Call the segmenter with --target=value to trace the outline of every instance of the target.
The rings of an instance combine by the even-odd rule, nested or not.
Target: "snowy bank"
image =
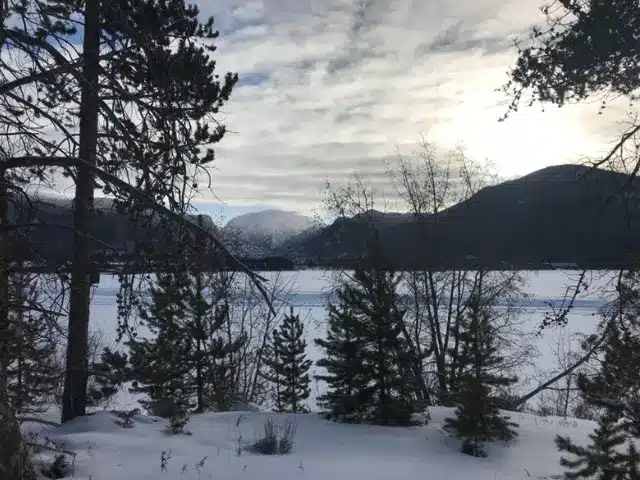
[[[428,426],[406,427],[386,427],[340,424],[327,421],[316,414],[288,414],[245,412],[212,413],[193,416],[187,427],[190,435],[169,435],[165,432],[166,420],[148,416],[136,416],[133,428],[124,428],[114,423],[119,418],[111,412],[102,411],[58,427],[32,423],[23,425],[24,430],[36,434],[38,443],[44,443],[48,437],[50,446],[75,452],[71,478],[82,480],[139,479],[294,480],[361,479],[365,480],[470,479],[547,479],[560,478],[559,455],[553,441],[556,434],[569,435],[579,443],[584,443],[596,424],[586,421],[512,413],[512,419],[520,424],[519,437],[510,447],[497,444],[487,446],[488,458],[474,458],[459,453],[459,443],[445,434],[442,429],[445,417],[453,414],[452,409],[431,407],[432,418]],[[251,453],[247,448],[253,444],[269,418],[282,425],[289,419],[298,425],[292,453],[270,456]],[[39,455],[44,462],[50,461],[55,452],[42,451]]]

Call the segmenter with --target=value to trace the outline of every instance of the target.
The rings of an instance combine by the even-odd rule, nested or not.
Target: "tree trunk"
[[[35,474],[16,419],[12,408],[7,389],[6,372],[9,363],[7,343],[11,334],[12,329],[10,323],[8,303],[9,299],[9,280],[7,256],[7,235],[0,229],[0,478],[4,480],[27,480],[36,479]],[[0,176],[0,226],[8,225],[8,203],[6,183],[4,178]]]
[[[90,307],[91,269],[91,244],[88,234],[94,204],[94,174],[88,165],[78,164],[74,209],[74,253],[71,271],[71,282],[66,367],[62,406],[62,423],[86,414],[86,391],[88,375],[88,330]],[[96,165],[96,158],[98,123],[99,21],[100,0],[86,1],[83,53],[84,57],[82,95],[80,111],[80,158],[92,165]]]
[[[572,379],[571,374],[567,377],[565,395],[563,409],[563,415],[565,419],[568,415],[568,410],[569,404]]]
[[[197,407],[197,412],[201,413],[205,411],[204,400],[204,388],[203,361],[202,344],[204,333],[202,322],[201,308],[198,304],[195,309],[196,331],[197,338],[196,341],[196,385]],[[198,300],[202,300],[201,295],[203,289],[201,279],[201,272],[197,271],[196,274],[196,288]]]
[[[197,303],[194,307],[196,333],[197,337],[196,346],[196,383],[197,389],[196,393],[197,399],[197,410],[200,414],[205,411],[204,398],[204,386],[205,381],[203,371],[203,343],[205,336],[203,324],[202,305],[200,302],[204,302],[205,298],[202,269],[200,267],[205,264],[203,258],[206,254],[206,244],[201,235],[197,235],[197,257],[199,261],[195,268],[194,274],[195,276],[195,288]],[[197,216],[197,223],[199,227],[203,227],[202,216]],[[215,384],[213,388],[218,388]]]
[[[4,480],[35,480],[36,476],[29,456],[29,452],[25,445],[15,416],[10,404],[7,392],[6,378],[3,372],[0,375],[0,477]]]

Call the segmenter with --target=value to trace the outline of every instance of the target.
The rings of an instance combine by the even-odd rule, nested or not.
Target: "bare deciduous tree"
[[[229,340],[240,337],[245,339],[242,348],[234,356],[231,363],[235,366],[234,379],[235,389],[239,401],[255,403],[261,405],[267,401],[270,386],[263,376],[265,347],[273,331],[278,325],[290,304],[290,299],[296,277],[288,278],[281,272],[275,272],[271,277],[266,294],[272,307],[265,300],[264,296],[251,281],[244,277],[227,272],[217,274],[221,288],[219,295],[224,295],[228,299],[230,310],[226,327],[226,333]]]
[[[589,366],[589,362],[582,364],[580,368],[573,370],[563,378],[539,393],[537,397],[537,407],[532,410],[543,416],[549,415],[566,417],[570,415],[574,416],[581,403],[576,381],[579,374],[586,373]],[[550,353],[553,360],[552,369],[547,368],[537,373],[543,379],[538,382],[543,383],[560,372],[566,371],[580,359],[579,343],[586,337],[581,334],[571,334],[570,326],[556,328],[549,345]]]
[[[524,279],[518,271],[487,271],[480,268],[443,271],[430,268],[405,273],[410,302],[407,329],[417,354],[429,353],[429,361],[421,366],[432,380],[424,385],[436,393],[437,401],[446,405],[450,402],[451,394],[458,387],[459,367],[456,361],[461,347],[455,340],[471,296],[477,296],[492,309],[494,320],[499,327],[501,345],[509,359],[508,364],[514,371],[531,360],[535,350],[519,314],[518,302],[523,296]],[[427,216],[436,232],[443,211],[450,206],[468,199],[482,188],[494,184],[497,178],[492,172],[489,163],[481,164],[470,160],[460,146],[439,156],[436,147],[423,138],[410,158],[398,152],[396,164],[389,167],[389,173],[397,192],[416,222],[423,222]],[[434,249],[436,255],[440,246],[433,242],[425,231],[425,248]]]

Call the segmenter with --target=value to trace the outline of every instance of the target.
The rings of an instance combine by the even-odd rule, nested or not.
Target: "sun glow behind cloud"
[[[517,56],[512,39],[525,37],[530,26],[545,21],[538,9],[542,0],[478,0],[471,2],[448,0],[192,0],[200,6],[203,15],[214,15],[221,33],[215,58],[221,72],[237,71],[241,81],[218,118],[229,127],[229,134],[215,147],[217,159],[211,170],[212,190],[197,198],[205,211],[220,202],[253,210],[263,205],[308,213],[321,203],[325,181],[340,183],[356,172],[391,197],[393,192],[385,172],[398,147],[405,156],[415,149],[421,135],[442,149],[463,145],[471,158],[491,161],[502,177],[522,175],[548,165],[579,161],[583,155],[598,155],[618,132],[614,121],[625,117],[620,107],[597,116],[597,104],[542,109],[540,105],[522,109],[500,124],[497,119],[506,112],[508,98],[496,90],[506,82],[506,72]],[[61,182],[60,189],[68,192],[69,183]]]
[[[399,0],[314,0],[307,2],[276,0],[250,2],[198,0],[204,14],[215,14],[221,34],[217,56],[220,68],[238,72],[242,82],[226,108],[224,118],[231,132],[217,147],[218,158],[211,185],[219,198],[231,204],[269,204],[307,212],[321,201],[324,180],[339,182],[355,171],[374,183],[385,184],[384,172],[397,147],[408,155],[422,135],[444,149],[462,144],[470,156],[479,160],[489,159],[503,176],[522,175],[551,164],[579,161],[582,155],[597,155],[616,132],[612,120],[621,117],[619,109],[597,117],[597,104],[563,108],[523,108],[501,124],[498,119],[506,110],[506,96],[496,91],[506,80],[506,72],[515,59],[514,36],[525,37],[530,26],[543,21],[538,0],[481,0],[474,2]]]

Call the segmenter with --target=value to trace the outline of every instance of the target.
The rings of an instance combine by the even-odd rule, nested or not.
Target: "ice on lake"
[[[598,311],[611,298],[611,282],[615,273],[590,272],[586,279],[589,287],[579,294],[569,315],[567,327],[544,331],[533,341],[539,352],[534,364],[523,368],[520,374],[521,386],[525,389],[535,383],[534,377],[541,371],[551,371],[555,368],[553,352],[559,340],[570,342],[572,349],[577,349],[579,341],[573,337],[575,333],[590,334],[599,320]],[[284,287],[279,304],[283,313],[291,306],[306,320],[309,358],[315,362],[322,353],[314,346],[313,339],[324,335],[326,313],[327,295],[331,288],[330,273],[323,270],[301,270],[292,272],[267,272],[262,274],[272,282],[276,281]],[[546,312],[550,311],[550,305],[561,306],[567,291],[575,286],[580,272],[570,271],[524,272],[526,283],[524,290],[527,295],[522,314],[523,328],[531,333],[537,332]],[[101,331],[106,344],[112,345],[116,337],[117,321],[116,296],[119,286],[117,278],[113,276],[103,275],[93,293],[90,329]],[[322,386],[317,384],[312,389],[311,406],[314,399],[322,390]]]

